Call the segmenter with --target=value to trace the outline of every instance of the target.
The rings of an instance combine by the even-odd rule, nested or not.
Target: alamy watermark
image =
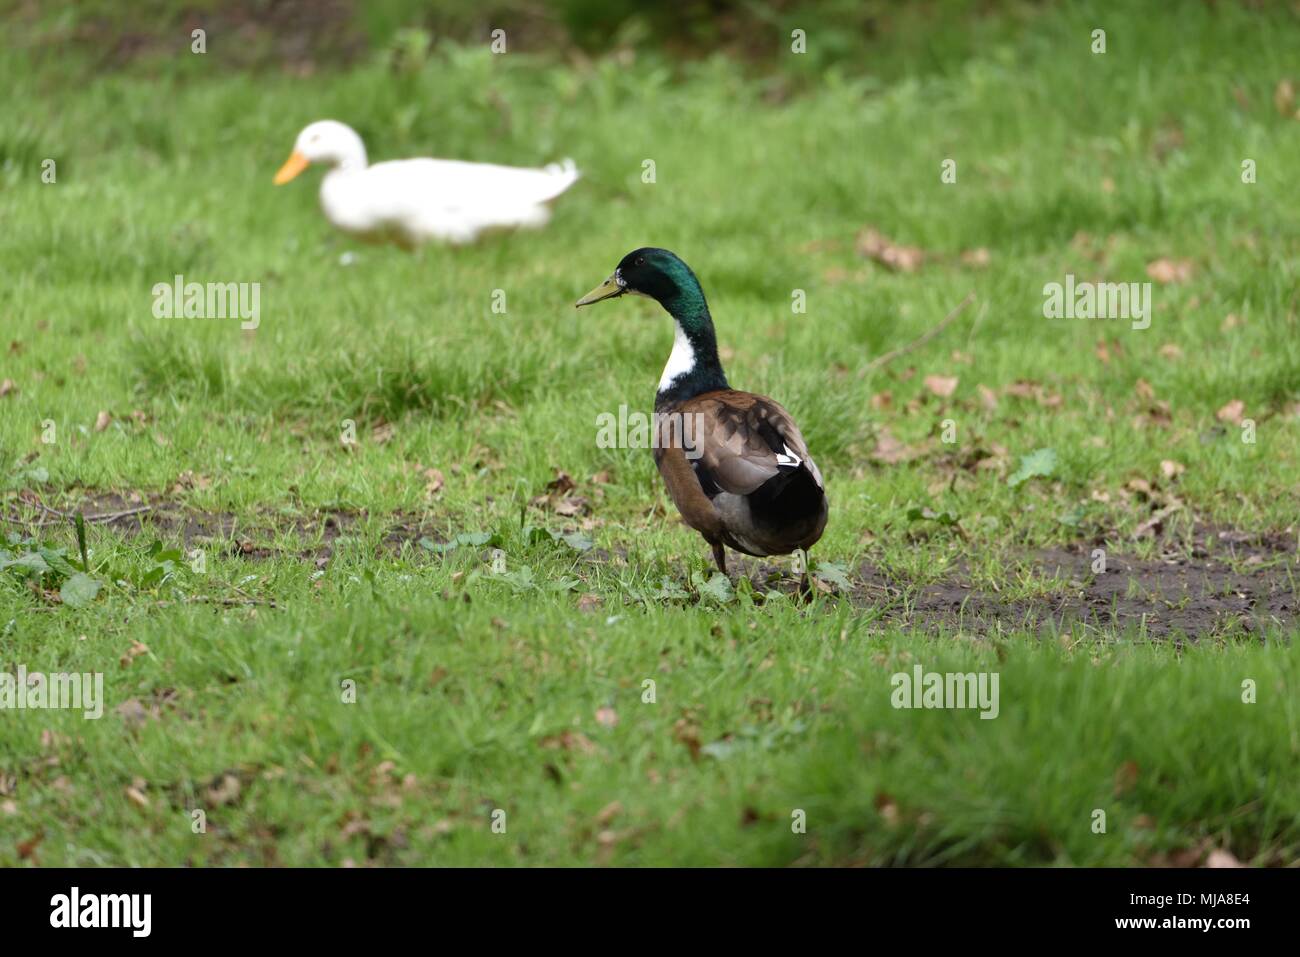
[[[702,454],[702,442],[705,416],[701,413],[655,412],[650,415],[637,411],[629,412],[627,404],[621,404],[617,414],[606,412],[598,414],[595,422],[597,429],[596,442],[598,448],[642,449],[647,448],[682,448],[687,459],[698,459]]]
[[[260,282],[201,283],[185,281],[182,275],[176,274],[172,283],[160,282],[152,286],[153,314],[158,319],[189,318],[224,319],[238,318],[242,329],[255,330],[260,323]]]
[[[83,710],[83,719],[98,720],[103,715],[103,673],[57,673],[29,672],[24,665],[19,665],[15,674],[0,671],[0,710]]]
[[[1043,312],[1044,318],[1115,319],[1131,320],[1131,329],[1138,330],[1149,328],[1151,321],[1151,296],[1152,286],[1151,282],[1109,283],[1076,282],[1074,274],[1066,274],[1065,283],[1049,282],[1043,286],[1044,305]]]
[[[925,672],[921,664],[915,664],[912,673],[900,672],[891,675],[891,705],[897,709],[980,709],[980,719],[995,719],[1000,712],[999,697],[999,673],[980,672],[958,673]]]
[[[68,894],[56,894],[50,899],[51,913],[49,922],[52,928],[122,928],[131,930],[133,938],[150,937],[152,895],[147,893],[99,894],[81,892],[78,886],[73,886]]]

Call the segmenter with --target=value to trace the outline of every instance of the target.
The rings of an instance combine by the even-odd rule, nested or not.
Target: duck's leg
[[[810,573],[810,560],[807,552],[805,549],[802,554],[802,563],[803,569],[799,593],[802,599],[809,601],[813,598],[815,593],[812,583]]]
[[[725,551],[725,547],[720,541],[712,543],[713,556],[718,569],[725,575],[727,575],[727,565]]]

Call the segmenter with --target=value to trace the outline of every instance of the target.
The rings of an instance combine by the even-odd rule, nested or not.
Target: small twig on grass
[[[219,604],[225,606],[264,606],[275,609],[279,607],[275,601],[252,598],[241,599],[231,598],[216,598],[209,596],[190,596],[180,600],[180,604],[196,603]],[[162,608],[169,607],[178,603],[170,600],[164,600],[153,603],[155,607]]]
[[[117,511],[84,516],[84,521],[88,523],[107,523],[126,517],[152,510],[153,505],[146,504]],[[68,521],[75,521],[75,513],[61,511],[53,508],[38,499],[35,503],[42,511]],[[50,521],[27,521],[6,516],[0,516],[7,521],[17,524],[36,526],[47,526],[59,523]]]
[[[945,329],[965,307],[974,301],[976,297],[975,292],[971,291],[966,296],[941,322],[911,343],[886,353],[869,362],[865,368],[865,372],[871,372],[900,357],[914,351],[927,343]]]
[[[60,523],[56,521],[34,520],[29,520],[11,517],[6,515],[0,515],[0,520],[26,527],[35,527],[52,526]]]
[[[152,505],[142,505],[133,508],[107,513],[103,513],[91,516],[86,516],[84,521],[96,523],[105,523],[113,521],[152,510]]]

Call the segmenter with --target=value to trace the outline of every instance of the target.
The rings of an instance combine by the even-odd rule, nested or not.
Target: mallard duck
[[[719,359],[714,327],[702,287],[691,269],[674,253],[660,248],[642,248],[625,255],[612,275],[575,304],[579,307],[631,293],[654,298],[675,321],[675,342],[660,381],[655,402],[655,461],[671,497],[686,523],[701,534],[711,547],[718,570],[727,573],[725,546],[752,556],[780,555],[810,548],[821,536],[829,514],[822,477],[795,422],[783,407],[770,398],[730,388]]]
[[[290,155],[273,180],[277,186],[291,181],[313,162],[330,166],[321,183],[320,200],[327,219],[338,229],[370,241],[391,241],[409,249],[433,239],[459,245],[473,241],[487,229],[543,226],[550,218],[548,203],[564,192],[580,177],[571,159],[539,169],[424,158],[390,161],[369,166],[362,138],[346,124],[331,120],[313,122],[301,131]]]

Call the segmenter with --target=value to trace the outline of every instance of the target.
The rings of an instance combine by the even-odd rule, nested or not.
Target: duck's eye
[[[637,266],[644,265],[644,257],[638,257],[635,263]]]

